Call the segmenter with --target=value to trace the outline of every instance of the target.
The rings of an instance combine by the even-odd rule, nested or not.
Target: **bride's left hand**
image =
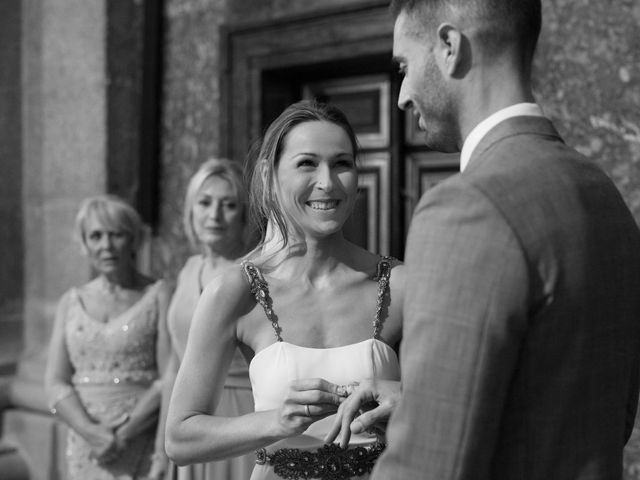
[[[306,430],[311,424],[336,412],[340,403],[344,400],[344,395],[341,395],[339,386],[321,378],[305,378],[291,381],[284,397],[282,405],[274,411],[278,435],[284,438],[300,434]]]
[[[345,449],[352,433],[360,433],[366,430],[375,429],[384,431],[388,420],[400,399],[401,391],[401,383],[397,381],[368,379],[355,386],[346,399],[339,407],[332,425],[325,438],[325,443],[331,443],[340,436],[340,446]]]

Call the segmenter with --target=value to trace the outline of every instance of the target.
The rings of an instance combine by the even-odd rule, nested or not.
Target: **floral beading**
[[[291,448],[280,449],[270,454],[263,448],[256,451],[256,463],[260,465],[268,464],[273,467],[274,473],[285,480],[305,480],[309,479],[330,480],[345,480],[355,476],[361,476],[371,472],[376,461],[386,446],[382,443],[376,443],[370,446],[349,448],[345,450],[334,444],[325,445],[314,452]]]

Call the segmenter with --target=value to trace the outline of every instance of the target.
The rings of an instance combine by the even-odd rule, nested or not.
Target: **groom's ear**
[[[443,73],[449,77],[458,78],[462,75],[464,60],[464,38],[461,31],[455,26],[449,23],[443,23],[438,27],[437,32],[438,43],[436,48],[438,52],[437,54],[438,62]]]

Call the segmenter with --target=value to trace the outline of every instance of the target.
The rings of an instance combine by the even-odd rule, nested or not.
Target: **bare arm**
[[[226,375],[237,344],[236,333],[237,320],[256,306],[240,267],[235,266],[212,280],[203,293],[194,314],[185,353],[174,386],[168,411],[166,447],[170,457],[180,465],[215,460],[246,453],[284,438],[302,433],[311,423],[335,411],[341,398],[336,394],[328,392],[333,386],[319,379],[305,380],[293,383],[280,409],[253,413],[233,418],[210,415],[209,410],[216,405],[222,391]],[[312,417],[306,416],[304,404],[313,404]]]

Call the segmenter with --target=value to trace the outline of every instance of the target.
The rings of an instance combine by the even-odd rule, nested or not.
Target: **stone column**
[[[23,170],[24,252],[24,349],[12,395],[13,403],[36,409],[46,409],[41,390],[47,345],[57,302],[63,292],[71,286],[86,281],[89,276],[89,268],[72,236],[74,218],[80,199],[106,190],[105,158],[106,141],[105,0],[86,1],[82,0],[24,0],[23,5],[23,63],[22,72],[23,94]]]
[[[24,274],[23,334],[24,348],[10,392],[13,407],[3,413],[3,437],[13,444],[18,444],[34,479],[63,478],[59,465],[61,431],[47,409],[43,386],[47,347],[57,303],[62,293],[71,286],[83,283],[89,279],[90,271],[77,243],[72,240],[74,218],[80,199],[106,190],[106,95],[107,77],[105,69],[105,0],[23,0],[21,4],[22,104],[22,191]]]

